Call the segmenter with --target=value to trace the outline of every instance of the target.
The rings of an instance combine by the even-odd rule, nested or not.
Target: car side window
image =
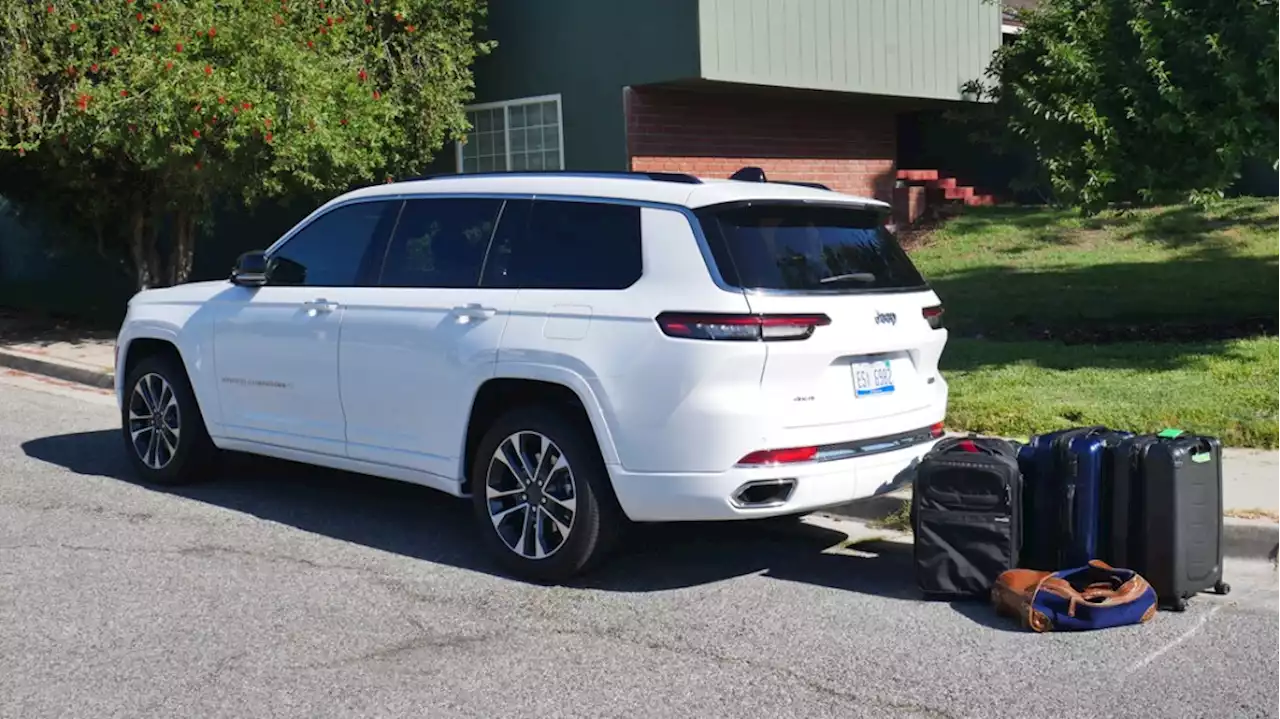
[[[357,286],[365,283],[371,249],[381,245],[375,239],[386,234],[400,204],[397,200],[353,203],[336,208],[316,218],[296,233],[269,258],[267,268],[268,286]]]
[[[379,282],[380,286],[403,287],[458,288],[477,287],[486,253],[503,205],[503,200],[484,198],[408,199],[397,224],[383,263]]]
[[[642,275],[641,207],[619,204],[583,201],[537,200],[532,202],[509,202],[495,237],[485,272],[485,286],[533,289],[619,290],[632,286]]]

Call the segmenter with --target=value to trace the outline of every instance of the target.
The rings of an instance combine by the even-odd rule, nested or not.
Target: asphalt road
[[[1048,716],[1251,717],[1277,714],[1277,575],[1268,561],[1229,564],[1230,596],[1199,596],[1185,614],[1162,613],[1146,626],[1079,634],[1029,635],[994,617],[986,606],[918,601],[912,581],[909,544],[871,540],[846,551],[837,548],[859,525],[836,523],[782,531],[736,525],[648,528],[632,537],[609,566],[577,587],[543,588],[501,578],[480,550],[464,503],[411,485],[238,457],[216,482],[171,493],[137,485],[128,476],[110,395],[9,375],[0,378],[0,717],[492,717],[496,716],[753,717],[1041,717]]]

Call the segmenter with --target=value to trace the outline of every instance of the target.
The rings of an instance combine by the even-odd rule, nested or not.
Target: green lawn
[[[975,208],[938,229],[911,255],[944,301],[952,336],[942,363],[952,391],[948,424],[957,429],[1017,436],[1078,424],[1101,424],[1140,432],[1172,426],[1219,435],[1228,445],[1276,448],[1280,361],[1275,330],[1277,314],[1277,215],[1276,200],[1234,200],[1205,213],[1189,207],[1160,208],[1085,220],[1069,211],[1010,208]]]
[[[1274,325],[1277,312],[1277,201],[1251,198],[1228,202],[1206,213],[1187,206],[1150,209],[1086,219],[1069,210],[1005,208],[973,208],[941,227],[911,256],[946,303],[948,326],[964,334],[1018,339],[1047,330],[1052,333],[1090,327],[1101,330],[1137,326],[1222,325],[1269,318]]]

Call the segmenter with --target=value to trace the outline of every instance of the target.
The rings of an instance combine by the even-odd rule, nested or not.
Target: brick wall
[[[628,154],[633,171],[676,171],[712,177],[726,177],[744,166],[761,166],[769,178],[822,182],[837,191],[889,201],[892,197],[896,142],[894,113],[838,100],[784,97],[744,89],[731,92],[657,88],[631,88],[627,95]]]

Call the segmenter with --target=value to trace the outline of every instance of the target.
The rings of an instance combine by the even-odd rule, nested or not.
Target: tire
[[[1231,585],[1221,580],[1215,582],[1214,591],[1216,594],[1223,595],[1229,594],[1231,590]]]
[[[540,583],[559,583],[591,570],[614,548],[624,521],[592,430],[583,420],[576,420],[550,406],[534,406],[514,410],[497,418],[479,442],[471,472],[472,504],[484,541],[506,571],[517,578]],[[512,463],[495,458],[502,446],[504,457],[520,462],[511,451],[519,441],[528,466],[511,469]],[[544,467],[541,460],[547,460],[552,466]]]
[[[208,434],[189,380],[181,363],[176,357],[161,354],[143,358],[126,378],[124,398],[121,414],[122,437],[126,452],[139,478],[150,484],[172,486],[203,480],[210,476],[217,465],[218,453]],[[164,426],[145,428],[149,423],[139,421],[149,407],[148,402],[161,402],[165,410],[161,415],[164,419]],[[145,381],[147,390],[139,385]]]

